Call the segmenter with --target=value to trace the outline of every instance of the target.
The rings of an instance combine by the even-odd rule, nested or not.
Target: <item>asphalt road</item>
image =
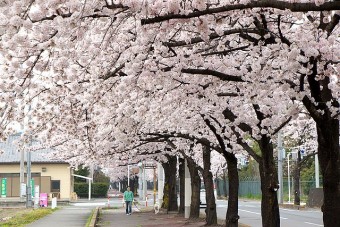
[[[308,227],[323,226],[322,217],[322,212],[316,209],[300,210],[296,210],[286,209],[280,208],[280,219],[281,227]],[[261,205],[259,201],[249,201],[239,200],[239,210],[240,222],[248,225],[252,227],[262,227],[261,212]],[[225,219],[227,208],[227,201],[223,200],[217,200],[217,216],[221,219]]]
[[[290,209],[286,209],[280,208],[281,227],[319,227],[323,226],[322,216],[322,212],[318,209],[294,210]],[[239,200],[239,209],[240,223],[248,225],[252,227],[262,227],[261,212],[261,206],[260,201]],[[95,199],[91,201],[82,200],[84,201],[77,203],[73,203],[74,206],[107,206],[108,200],[106,199]],[[217,208],[217,214],[218,218],[224,220],[226,214],[228,201],[224,200],[216,200]],[[123,205],[121,198],[110,198],[110,206],[115,207],[119,207]],[[152,197],[148,201],[148,205],[152,207],[153,201]],[[205,199],[203,195],[201,199],[204,203]],[[145,202],[141,202],[142,205],[145,205]]]
[[[82,227],[86,226],[87,220],[91,214],[93,208],[89,207],[80,207],[64,206],[63,208],[54,212],[53,213],[43,217],[40,219],[30,224],[24,226],[31,227],[47,227],[45,226],[52,227]]]

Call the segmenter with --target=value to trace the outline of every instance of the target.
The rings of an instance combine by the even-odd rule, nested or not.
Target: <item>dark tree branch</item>
[[[234,126],[232,126],[231,129],[236,136],[237,138],[237,143],[242,146],[243,149],[249,153],[247,154],[250,154],[259,164],[261,160],[261,158],[262,157],[257,154],[256,153],[247,143],[243,141],[243,139],[239,133],[239,132],[236,131]]]
[[[225,92],[221,92],[216,94],[218,95],[216,96],[221,97],[234,97],[241,96],[241,95],[237,93]]]
[[[278,15],[278,28],[279,34],[281,41],[289,46],[291,45],[291,43],[287,38],[283,36],[281,29],[281,15]]]
[[[271,135],[275,135],[277,133],[286,125],[287,125],[292,118],[292,116],[291,116],[285,121],[275,130],[274,131]]]
[[[162,138],[164,138],[168,143],[170,137],[171,138],[180,138],[187,139],[191,141],[196,142],[215,150],[220,153],[222,153],[222,151],[221,147],[217,146],[211,145],[211,141],[203,137],[197,137],[189,134],[172,132],[161,132],[159,133],[146,133],[146,135],[152,136],[154,137],[148,138],[144,138],[140,140],[144,141],[156,141]]]
[[[328,24],[325,29],[327,31],[328,35],[330,35],[336,26],[337,25],[339,24],[340,19],[340,15],[338,14],[334,14],[334,15],[331,20]]]
[[[243,33],[253,33],[258,34],[258,33],[257,29],[232,29],[223,32],[223,35],[219,35],[216,33],[212,33],[209,35],[209,39],[211,40],[222,37],[223,36],[234,34]],[[200,42],[206,42],[200,37],[195,37],[190,40],[190,42],[183,41],[169,42],[165,42],[162,44],[168,47],[177,47],[182,46],[199,43]]]
[[[224,154],[227,152],[226,148],[226,144],[225,144],[223,139],[221,135],[217,133],[217,131],[215,127],[215,126],[212,125],[209,119],[205,118],[205,116],[206,115],[202,114],[201,115],[202,118],[205,123],[214,134],[220,145],[223,151],[223,155]]]
[[[124,73],[120,73],[120,75],[119,72],[119,71],[125,67],[125,63],[123,63],[123,64],[119,66],[114,70],[101,77],[101,79],[106,80],[112,77],[114,77],[118,76],[118,75],[119,73],[119,77],[120,76],[124,76],[125,75]]]
[[[217,55],[222,54],[220,55],[225,55],[234,51],[241,50],[243,50],[249,47],[251,45],[245,45],[247,46],[243,46],[235,48],[234,48],[227,50],[213,52],[202,54],[202,56]]]
[[[142,19],[141,22],[142,25],[162,22],[162,21],[166,21],[172,19],[183,19],[194,18],[206,15],[210,15],[218,13],[222,13],[235,10],[251,9],[256,8],[271,8],[283,10],[289,10],[293,12],[300,12],[319,11],[323,11],[340,10],[340,2],[338,1],[326,2],[318,7],[315,3],[293,3],[284,1],[270,0],[261,0],[259,1],[252,1],[247,4],[241,4],[227,5],[219,7],[213,8],[208,8],[202,11],[196,11],[186,14],[176,14],[172,13],[151,18]]]
[[[225,119],[227,119],[231,121],[232,122],[234,122],[236,120],[237,116],[228,108],[226,108],[222,113]],[[238,126],[242,131],[247,132],[251,135],[252,135],[252,129],[248,124],[244,123],[240,123]]]
[[[310,114],[311,116],[315,121],[316,122],[320,122],[322,116],[321,115],[317,110],[315,106],[310,99],[306,96],[302,99],[302,101],[303,103],[306,108]]]
[[[224,81],[245,82],[241,77],[237,76],[230,75],[219,72],[214,70],[206,69],[193,69],[187,68],[189,69],[182,69],[181,71],[182,73],[193,74],[210,75],[218,78]]]
[[[298,164],[300,167],[302,165],[308,160],[312,157],[319,154],[317,153],[319,152],[315,152],[311,153],[305,156],[304,157]],[[300,152],[299,150],[298,152]]]

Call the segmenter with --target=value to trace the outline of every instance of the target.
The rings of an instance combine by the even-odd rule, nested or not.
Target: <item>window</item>
[[[0,178],[4,178],[19,177],[20,176],[19,173],[0,173]]]
[[[60,192],[60,180],[51,180],[51,192]]]

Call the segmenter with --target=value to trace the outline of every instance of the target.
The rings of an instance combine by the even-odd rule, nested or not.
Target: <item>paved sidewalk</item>
[[[45,226],[52,227],[84,227],[86,224],[88,218],[91,214],[93,209],[93,207],[76,207],[68,206],[66,207],[62,207],[58,210],[28,225],[25,226],[30,227],[47,227]]]
[[[120,227],[164,227],[168,226],[175,227],[197,227],[204,226],[205,222],[202,220],[193,221],[189,221],[182,216],[175,214],[155,214],[151,211],[147,212],[135,212],[130,215],[125,215],[125,209],[120,208],[120,209],[101,210],[101,213],[99,221],[97,224],[98,227],[107,227],[111,226]]]

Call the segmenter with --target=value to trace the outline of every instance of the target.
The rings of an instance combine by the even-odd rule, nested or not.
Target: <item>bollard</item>
[[[145,205],[147,208],[147,202],[148,198],[146,194],[146,200]]]
[[[110,197],[108,195],[108,207],[110,207]]]

